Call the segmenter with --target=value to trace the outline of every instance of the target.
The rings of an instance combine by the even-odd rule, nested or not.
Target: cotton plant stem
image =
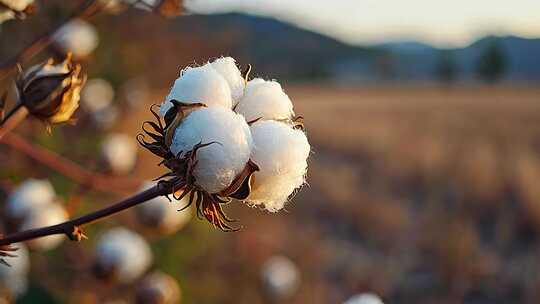
[[[167,195],[171,193],[171,189],[158,184],[151,188],[130,197],[110,206],[68,221],[58,224],[35,229],[28,230],[8,235],[0,239],[0,246],[5,246],[42,237],[59,234],[66,234],[71,240],[81,239],[77,236],[82,234],[79,229],[82,226],[92,223],[130,208],[162,195]]]
[[[90,171],[70,160],[65,158],[54,152],[40,146],[31,143],[25,140],[21,137],[10,132],[0,139],[0,143],[4,144],[15,150],[28,156],[38,162],[52,169],[76,182],[81,185],[97,190],[110,193],[118,193],[120,194],[131,193],[140,188],[142,181],[138,179],[125,177],[119,177],[111,176]]]
[[[26,47],[16,55],[0,63],[0,81],[6,77],[14,70],[17,64],[27,61],[47,47],[51,42],[52,36],[59,28],[77,18],[89,17],[100,11],[104,4],[99,2],[98,0],[85,0],[72,14],[44,34],[33,41]]]
[[[16,127],[28,116],[29,112],[27,108],[19,104],[13,109],[11,111],[0,123],[0,140],[11,131]]]

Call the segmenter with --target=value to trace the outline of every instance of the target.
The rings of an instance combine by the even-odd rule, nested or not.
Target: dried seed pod
[[[60,63],[56,63],[51,59],[44,63],[31,67],[25,73],[20,74],[16,82],[16,86],[18,95],[18,101],[28,109],[30,113],[49,124],[65,122],[69,120],[79,105],[80,93],[82,87],[86,79],[85,74],[81,72],[81,65],[73,63],[71,55],[68,55],[64,61]]]
[[[23,19],[30,15],[34,13],[35,7],[34,0],[0,0],[0,24],[7,20],[14,19]]]

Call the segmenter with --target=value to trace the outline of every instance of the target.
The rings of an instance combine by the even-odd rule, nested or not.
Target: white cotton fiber
[[[275,121],[261,121],[255,123],[251,126],[251,130],[253,139],[253,149],[251,154],[251,158],[259,167],[261,171],[255,172],[251,193],[247,201],[253,204],[261,204],[269,211],[274,212],[282,209],[287,199],[293,192],[297,188],[304,184],[307,167],[307,160],[310,150],[310,146],[303,131],[294,129],[287,124]]]
[[[141,276],[149,267],[152,261],[152,252],[146,240],[139,235],[125,228],[117,227],[106,232],[98,239],[96,250],[96,262],[102,267],[114,271],[119,282],[124,283],[130,283]]]
[[[9,197],[8,197],[5,211],[8,216],[13,219],[22,219],[32,212],[32,209],[37,209],[47,205],[54,201],[56,194],[50,182],[46,180],[28,179],[19,185]]]
[[[63,206],[58,203],[51,203],[43,207],[32,209],[32,212],[24,220],[21,225],[20,230],[21,231],[59,224],[68,220],[68,215]],[[55,235],[34,239],[27,242],[30,249],[42,251],[50,250],[56,247],[65,239],[65,235]]]
[[[235,61],[232,57],[223,57],[218,59],[217,59],[210,63],[213,68],[226,80],[229,85],[232,94],[233,106],[236,105],[244,93],[245,81],[240,70],[238,68]]]
[[[174,233],[186,225],[193,216],[192,208],[183,209],[181,212],[177,211],[189,203],[189,194],[179,201],[170,201],[164,196],[160,196],[146,202],[135,207],[135,214],[138,222],[141,226],[164,233]],[[156,184],[155,182],[146,182],[143,186],[141,190],[145,190],[148,189]]]
[[[83,58],[87,56],[92,52],[93,52],[98,45],[99,40],[97,32],[93,25],[81,19],[76,19],[61,27],[53,36],[52,40],[56,46],[66,53],[71,51],[75,58]]]
[[[224,77],[208,64],[207,65],[198,67],[189,67],[183,70],[180,77],[176,80],[172,88],[165,101],[161,106],[160,111],[163,116],[173,105],[169,101],[173,99],[185,103],[202,103],[210,107],[218,106],[230,109],[232,108],[232,102],[231,91],[227,82]]]
[[[111,84],[107,80],[98,78],[94,78],[87,81],[81,92],[81,100],[84,107],[86,109],[90,112],[93,113],[104,110],[113,102],[114,96],[114,90]]]
[[[231,110],[220,107],[198,109],[189,114],[175,131],[170,151],[176,155],[180,152],[188,152],[199,142],[206,143],[217,142],[199,150],[197,156],[198,163],[194,171],[196,183],[209,193],[217,193],[229,186],[234,179],[244,168],[248,161],[252,144],[252,140],[249,128],[243,116],[235,113]]]
[[[102,144],[101,151],[102,158],[110,170],[115,174],[126,174],[132,171],[136,163],[137,157],[137,145],[134,139],[127,135],[119,133],[113,133],[108,135]]]
[[[291,100],[284,92],[280,84],[275,81],[265,81],[261,79],[253,79],[247,85],[244,95],[240,100],[235,109],[237,113],[243,114],[247,121],[252,121],[259,118],[266,120],[272,119],[277,120],[289,119],[294,115],[293,106]]]

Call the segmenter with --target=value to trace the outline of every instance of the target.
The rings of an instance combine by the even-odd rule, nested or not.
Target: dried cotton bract
[[[125,228],[118,227],[110,230],[101,235],[97,243],[95,262],[96,273],[100,278],[111,279],[123,283],[131,283],[142,275],[149,267],[152,261],[152,254],[149,246],[145,239],[139,235]]]
[[[290,195],[304,183],[310,146],[298,120],[294,115],[292,103],[277,82],[258,79],[247,82],[250,65],[243,77],[233,58],[221,58],[199,67],[191,67],[184,70],[176,81],[165,101],[160,107],[161,117],[152,109],[156,122],[144,122],[142,131],[153,140],[147,141],[141,133],[138,137],[140,144],[163,159],[160,164],[165,165],[170,171],[159,178],[160,184],[171,188],[171,192],[178,194],[178,199],[188,197],[187,207],[195,202],[197,213],[222,230],[235,230],[227,224],[232,221],[226,217],[221,206],[234,198],[255,205],[261,205],[272,212],[282,208]]]
[[[133,138],[124,134],[118,133],[111,133],[106,138],[102,144],[101,149],[101,157],[108,169],[113,173],[119,175],[126,174],[132,171],[136,164],[137,156],[137,145]]]
[[[71,52],[75,58],[82,59],[80,58],[85,58],[93,52],[97,47],[99,42],[99,38],[96,30],[93,25],[81,19],[76,19],[64,25],[54,33],[52,40],[54,45],[61,53],[66,54]]]

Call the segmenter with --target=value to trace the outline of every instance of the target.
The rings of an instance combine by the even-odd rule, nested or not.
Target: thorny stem
[[[160,184],[158,184],[153,187],[130,197],[108,207],[101,209],[89,214],[58,224],[11,234],[0,239],[0,246],[4,246],[37,238],[59,234],[65,234],[72,240],[79,240],[85,237],[80,229],[81,226],[86,225],[117,213],[162,195],[167,195],[171,193],[171,188]]]
[[[64,25],[77,18],[89,17],[100,11],[104,4],[97,0],[85,0],[73,13],[47,32],[33,41],[25,48],[17,54],[1,63],[0,64],[0,80],[4,79],[7,76],[13,71],[17,64],[26,61],[36,55],[51,43],[51,38],[58,29]]]
[[[12,109],[4,119],[0,121],[0,140],[7,134],[11,131],[28,116],[29,112],[28,109],[21,104],[19,104],[14,108]]]
[[[45,148],[28,142],[16,134],[11,133],[5,135],[4,138],[0,138],[0,142],[26,155],[40,163],[58,172],[79,184],[104,192],[125,194],[127,192],[132,192],[140,187],[141,181],[133,178],[119,177],[115,177],[90,171],[68,159]]]

